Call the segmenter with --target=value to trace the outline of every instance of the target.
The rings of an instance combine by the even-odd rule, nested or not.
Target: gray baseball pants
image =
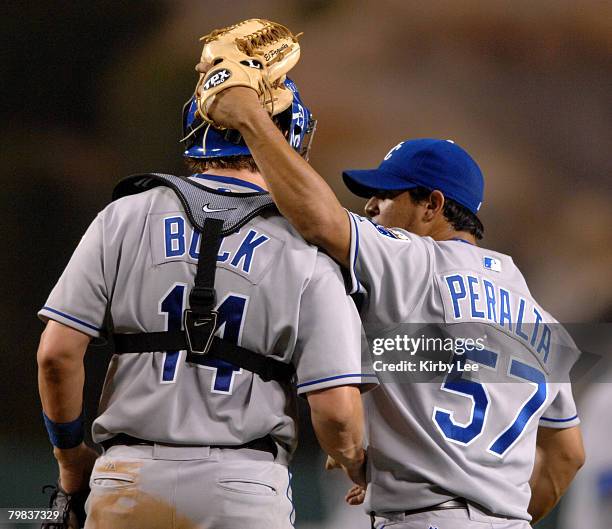
[[[272,455],[266,452],[248,449],[233,450],[204,447],[173,447],[165,445],[143,446],[119,446],[112,447],[97,460],[90,480],[91,492],[86,504],[87,520],[84,529],[292,529],[293,510],[288,469],[285,465],[275,462]]]

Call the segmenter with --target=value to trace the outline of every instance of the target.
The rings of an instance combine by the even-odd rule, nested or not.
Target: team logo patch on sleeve
[[[389,237],[393,238],[397,238],[395,234],[391,231],[383,226],[382,225],[374,224],[377,230],[382,234]]]
[[[397,237],[391,230],[375,222],[368,218],[367,220],[375,227],[377,231],[383,235],[384,235],[391,238],[396,239]]]
[[[502,265],[500,260],[493,257],[487,256],[486,255],[483,259],[483,265],[485,269],[497,272],[501,272],[502,270]]]
[[[403,230],[395,228],[390,228],[389,230],[393,235],[396,239],[398,239],[408,241],[411,239],[409,237]]]

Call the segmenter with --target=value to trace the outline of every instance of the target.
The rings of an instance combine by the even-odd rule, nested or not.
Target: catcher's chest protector
[[[218,251],[223,237],[232,234],[249,221],[264,211],[276,209],[269,193],[244,193],[232,195],[214,191],[184,177],[163,174],[151,173],[131,176],[124,179],[114,189],[113,200],[161,186],[169,187],[177,194],[193,227],[201,232],[201,243],[194,286],[189,295],[190,308],[185,310],[183,316],[183,330],[128,334],[114,334],[115,352],[119,354],[174,350],[187,350],[187,363],[203,363],[207,355],[224,360],[259,375],[263,380],[288,381],[293,375],[293,366],[233,344],[214,336],[217,322],[216,295],[214,284]]]
[[[192,225],[202,233],[206,219],[222,221],[222,226],[219,234],[223,237],[235,232],[242,226],[265,210],[274,210],[275,206],[269,194],[257,192],[252,193],[228,194],[209,189],[185,177],[154,173],[132,175],[120,181],[113,191],[113,200],[146,191],[156,187],[163,186],[170,187],[178,196]]]

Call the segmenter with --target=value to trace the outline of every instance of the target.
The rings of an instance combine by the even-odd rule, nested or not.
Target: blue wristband
[[[82,413],[76,420],[65,423],[57,423],[48,418],[43,410],[43,417],[46,428],[48,432],[51,443],[56,447],[62,449],[69,449],[78,446],[84,439],[84,418]]]

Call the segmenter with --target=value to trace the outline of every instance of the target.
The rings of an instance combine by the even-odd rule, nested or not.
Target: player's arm
[[[112,282],[114,278],[111,272],[115,267],[104,267],[104,213],[100,213],[93,221],[81,239],[64,271],[38,315],[46,324],[37,352],[39,392],[45,416],[45,423],[60,469],[60,484],[68,494],[87,488],[91,470],[97,454],[83,443],[84,431],[82,412],[83,402],[84,366],[83,359],[90,340],[103,337],[103,324],[108,302],[105,269],[109,274],[108,279]]]
[[[332,190],[319,174],[290,146],[282,134],[261,106],[254,90],[242,87],[236,87],[224,91],[216,96],[209,112],[216,122],[240,131],[262,175],[265,179],[272,195],[280,211],[300,233],[306,240],[324,249],[338,262],[348,268],[351,236],[349,218]],[[205,71],[207,67],[198,65],[199,71]]]
[[[39,391],[48,429],[56,428],[58,437],[69,446],[77,442],[82,435],[82,421],[81,414],[83,405],[84,367],[84,356],[91,337],[55,321],[49,321],[41,337],[37,354]],[[85,489],[97,454],[83,443],[82,439],[73,447],[64,449],[54,446],[54,454],[58,462],[60,471],[60,482],[65,491],[70,493]],[[68,440],[72,435],[73,441]]]
[[[91,338],[87,335],[57,322],[51,320],[47,324],[41,338],[37,354],[39,391],[44,413],[55,422],[66,423],[73,421],[80,416],[83,402],[82,396],[84,383],[84,355]]]
[[[300,301],[297,340],[292,360],[296,369],[296,385],[298,394],[307,398],[311,407],[312,424],[322,449],[344,467],[351,478],[357,483],[363,484],[364,476],[361,468],[364,461],[363,439],[364,421],[360,391],[366,391],[377,385],[377,380],[366,355],[362,355],[362,331],[359,316],[352,300],[346,293],[340,268],[326,255],[317,251],[314,270],[302,293]]]
[[[538,428],[536,455],[536,459],[530,482],[532,494],[528,510],[535,523],[551,511],[565,492],[574,477],[585,461],[585,455],[581,432],[578,426],[563,429],[542,427]]]
[[[351,479],[359,485],[365,486],[364,464],[365,454],[363,447],[363,426],[364,420],[362,403],[359,388],[351,386],[340,386],[311,392],[306,395],[311,409],[311,419],[313,427],[321,448],[338,463],[343,466]]]

